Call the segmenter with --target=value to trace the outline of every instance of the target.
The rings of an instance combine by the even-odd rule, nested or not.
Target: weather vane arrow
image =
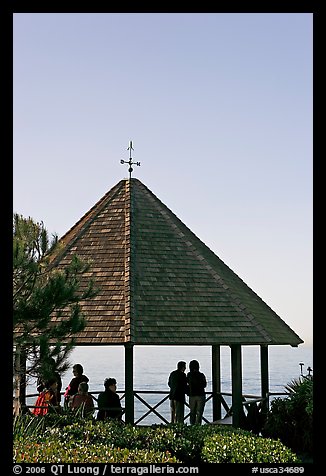
[[[133,170],[132,165],[135,165],[140,166],[140,162],[133,162],[132,159],[132,155],[131,157],[132,152],[130,151],[134,150],[132,141],[129,141],[129,147],[126,149],[129,150],[129,159],[130,160],[126,161],[122,159],[120,161],[121,164],[125,164],[125,163],[129,164],[129,170],[128,168],[129,174],[129,179],[131,179],[131,174]]]

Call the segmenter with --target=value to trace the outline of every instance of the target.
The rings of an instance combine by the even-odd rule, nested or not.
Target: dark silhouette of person
[[[171,372],[169,376],[168,383],[170,390],[169,394],[171,414],[171,423],[184,423],[184,416],[185,396],[189,392],[186,375],[185,376],[186,363],[183,361],[179,361],[177,365],[177,369]]]
[[[89,378],[85,375],[83,373],[83,366],[80,364],[75,364],[72,369],[74,377],[72,379],[67,387],[64,395],[65,399],[65,405],[67,405],[68,406],[70,398],[74,395],[78,393],[78,387],[81,382],[85,382],[87,383],[89,382]]]
[[[205,375],[199,371],[200,366],[198,360],[192,360],[189,364],[189,371],[187,375],[187,380],[189,387],[189,396],[190,418],[190,424],[201,424],[205,405],[205,388],[207,385],[207,381]]]
[[[116,379],[112,378],[107,378],[104,382],[105,391],[100,393],[98,397],[98,409],[97,420],[114,419],[121,420],[122,414],[122,409],[120,399],[116,392],[116,388],[117,384]]]
[[[42,370],[40,375],[37,380],[37,391],[40,393],[47,389],[47,385],[50,379],[55,378],[57,382],[56,393],[56,404],[60,406],[61,398],[62,380],[60,374],[56,370],[56,363],[54,358],[49,358],[44,364],[43,370]]]

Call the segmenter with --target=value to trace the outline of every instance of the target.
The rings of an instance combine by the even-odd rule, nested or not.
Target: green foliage
[[[313,446],[313,378],[303,377],[293,381],[285,387],[289,392],[289,397],[283,399],[277,398],[272,401],[265,425],[262,432],[264,436],[275,438],[279,438],[283,443],[294,451],[299,454],[306,454],[312,456]]]
[[[239,434],[224,434],[214,435],[207,438],[205,440],[202,452],[202,458],[204,462],[213,463],[290,463],[299,462],[297,456],[289,449],[283,445],[280,441],[255,436],[251,436]]]
[[[20,414],[14,418],[13,425],[13,437],[17,440],[24,438],[27,436],[35,436],[41,434],[45,431],[46,425],[45,419],[41,418],[35,418],[34,416],[26,414]]]
[[[160,451],[165,448],[175,455],[185,463],[201,463],[201,452],[205,439],[209,435],[214,435],[217,431],[222,434],[237,433],[252,435],[251,433],[238,429],[223,425],[218,426],[214,425],[195,425],[191,426],[176,424],[171,424],[168,426],[153,426],[148,432],[148,443]]]
[[[48,439],[41,444],[28,440],[18,446],[14,444],[14,461],[17,463],[57,463],[61,462],[68,463],[147,463],[175,463],[180,462],[168,452],[159,452],[152,450],[130,450],[126,448],[113,448],[104,444],[91,444],[83,445],[79,443],[78,444],[73,441],[65,442]]]
[[[81,285],[81,277],[89,268],[90,264],[81,260],[75,255],[65,268],[60,270],[55,267],[55,258],[62,248],[55,234],[50,240],[43,223],[36,223],[30,217],[25,219],[22,215],[14,214],[13,223],[13,305],[14,345],[17,350],[22,351],[25,357],[29,360],[30,366],[26,373],[33,376],[42,375],[46,377],[50,367],[48,363],[51,358],[55,358],[57,365],[57,370],[62,371],[66,370],[65,360],[73,347],[73,340],[69,337],[85,327],[85,322],[80,309],[80,302],[97,295],[91,280]],[[17,363],[16,373],[23,372]],[[52,321],[55,316],[56,321],[54,326]]]
[[[15,462],[135,462],[175,462],[192,463],[228,461],[229,462],[297,462],[296,455],[278,441],[254,436],[249,431],[237,430],[227,426],[217,425],[190,426],[177,424],[161,425],[154,425],[150,427],[135,426],[114,421],[107,422],[97,421],[93,419],[79,419],[74,415],[47,415],[43,417],[34,417],[34,430],[22,431],[24,419],[20,420],[19,432],[14,429],[14,458]],[[31,417],[26,416],[25,421],[26,428],[32,428]]]

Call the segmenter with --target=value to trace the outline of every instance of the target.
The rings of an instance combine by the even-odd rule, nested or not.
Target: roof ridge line
[[[125,310],[124,314],[125,330],[125,342],[132,342],[134,335],[134,326],[133,321],[131,318],[131,282],[132,284],[131,275],[131,185],[130,180],[125,180],[125,221],[125,232],[124,267],[124,292],[125,300],[124,298]],[[128,330],[129,332],[128,337],[127,334]]]

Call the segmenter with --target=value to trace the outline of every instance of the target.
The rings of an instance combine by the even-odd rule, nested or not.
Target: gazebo
[[[90,270],[84,275],[85,284],[92,277],[99,292],[93,299],[81,303],[81,308],[86,320],[86,328],[74,336],[76,345],[123,345],[125,350],[125,421],[134,424],[134,403],[133,384],[134,346],[145,345],[212,346],[213,420],[221,419],[221,408],[219,393],[221,389],[220,368],[220,346],[230,346],[231,350],[233,427],[240,426],[242,407],[242,374],[241,347],[247,345],[260,345],[261,397],[266,398],[269,390],[268,367],[268,345],[290,345],[296,347],[303,341],[283,320],[216,255],[167,207],[137,178],[122,179],[109,191],[61,238],[62,248],[52,265],[61,268],[68,264],[74,254],[91,262]]]

